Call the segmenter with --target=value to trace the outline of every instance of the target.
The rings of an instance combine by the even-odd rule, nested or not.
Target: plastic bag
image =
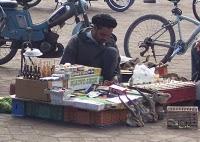
[[[131,87],[134,84],[139,84],[150,83],[155,82],[156,75],[155,72],[155,68],[149,68],[145,65],[144,64],[138,65],[138,63],[135,67],[135,69],[134,69],[132,77],[129,79],[129,83]]]

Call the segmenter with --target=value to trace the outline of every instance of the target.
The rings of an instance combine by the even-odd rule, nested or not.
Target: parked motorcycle
[[[0,65],[4,64],[10,61],[15,55],[18,49],[24,49],[30,46],[39,49],[43,54],[40,58],[57,58],[62,56],[64,48],[62,44],[57,42],[59,35],[51,30],[54,26],[58,26],[62,27],[65,23],[65,21],[73,17],[74,16],[77,24],[74,29],[73,34],[77,32],[84,27],[89,26],[89,21],[86,13],[87,7],[87,2],[84,0],[69,0],[62,5],[61,7],[51,14],[49,18],[42,23],[38,24],[33,24],[32,19],[28,10],[27,4],[27,0],[17,0],[18,2],[11,0],[0,1]],[[79,17],[78,16],[82,14],[84,20],[80,21]],[[29,44],[23,44],[27,42]],[[19,6],[19,4],[23,6]]]
[[[122,12],[127,10],[130,6],[132,6],[135,0],[104,0],[111,9],[118,12]],[[27,2],[27,6],[29,7],[33,7],[37,5],[42,1],[40,0],[26,0]],[[55,0],[56,5],[56,9],[59,4],[61,5],[67,1],[65,0]],[[96,0],[85,0],[88,1],[90,3],[92,1],[98,1]]]

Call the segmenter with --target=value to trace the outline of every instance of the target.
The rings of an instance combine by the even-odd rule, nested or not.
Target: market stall
[[[144,77],[134,76],[124,83],[118,84],[110,84],[102,82],[101,73],[101,69],[97,68],[80,65],[70,65],[72,64],[58,65],[46,63],[42,66],[31,66],[25,65],[21,75],[16,78],[16,94],[13,98],[12,109],[12,114],[15,116],[23,116],[34,117],[52,120],[62,121],[66,122],[100,126],[105,126],[120,123],[126,123],[131,126],[144,126],[144,123],[151,122],[156,122],[164,117],[164,106],[179,102],[188,101],[195,101],[195,84],[191,82],[188,82],[168,80],[161,78],[153,70],[151,77],[144,78],[145,74],[140,74]],[[167,72],[161,68],[157,72],[163,75]]]

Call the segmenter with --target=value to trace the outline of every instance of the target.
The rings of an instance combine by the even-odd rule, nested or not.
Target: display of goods
[[[167,102],[167,104],[171,104],[179,102],[194,101],[196,98],[196,93],[195,84],[196,83],[187,81],[189,82],[176,81],[173,80],[169,81],[165,81],[157,83],[145,84],[139,85],[135,85],[132,87],[136,87],[142,90],[143,91],[153,90],[157,90],[162,92],[169,93],[171,96]]]
[[[66,85],[64,88],[69,88],[74,90],[78,90],[85,89],[89,87],[93,84],[99,84],[100,80],[101,69],[99,68],[85,66],[81,65],[76,65],[67,64],[63,65],[57,65],[55,68],[55,72],[54,76],[62,76],[63,79]]]
[[[69,78],[72,77],[86,75],[96,75],[100,76],[101,74],[101,68],[92,67],[80,65],[74,64],[75,65],[66,64],[64,65],[57,65],[55,68],[55,73],[58,74],[62,73],[67,74],[68,74]]]
[[[198,107],[192,106],[168,106],[167,109],[167,127],[170,128],[198,128]]]
[[[160,90],[174,89],[178,88],[183,87],[195,86],[195,83],[193,82],[188,81],[186,82],[171,80],[170,81],[166,80],[166,81],[155,83],[148,84],[134,85],[136,87],[146,89],[152,89],[162,91]]]

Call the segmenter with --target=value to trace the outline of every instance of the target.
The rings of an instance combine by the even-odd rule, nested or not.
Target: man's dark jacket
[[[109,41],[102,45],[94,41],[90,38],[88,37],[86,33],[91,29],[88,28],[81,31],[77,34],[72,37],[67,46],[65,49],[63,56],[60,63],[63,64],[65,63],[78,64],[95,67],[99,67],[101,68],[103,67],[102,60],[102,56],[106,50],[104,50],[108,47],[115,47],[117,50],[117,67],[115,67],[114,72],[115,73],[110,73],[110,72],[105,70],[103,74],[104,79],[109,80],[111,80],[112,77],[119,74],[120,71],[119,66],[120,59],[119,52],[116,45],[116,36],[114,35],[111,36]],[[106,57],[108,61],[109,63],[109,57]]]

